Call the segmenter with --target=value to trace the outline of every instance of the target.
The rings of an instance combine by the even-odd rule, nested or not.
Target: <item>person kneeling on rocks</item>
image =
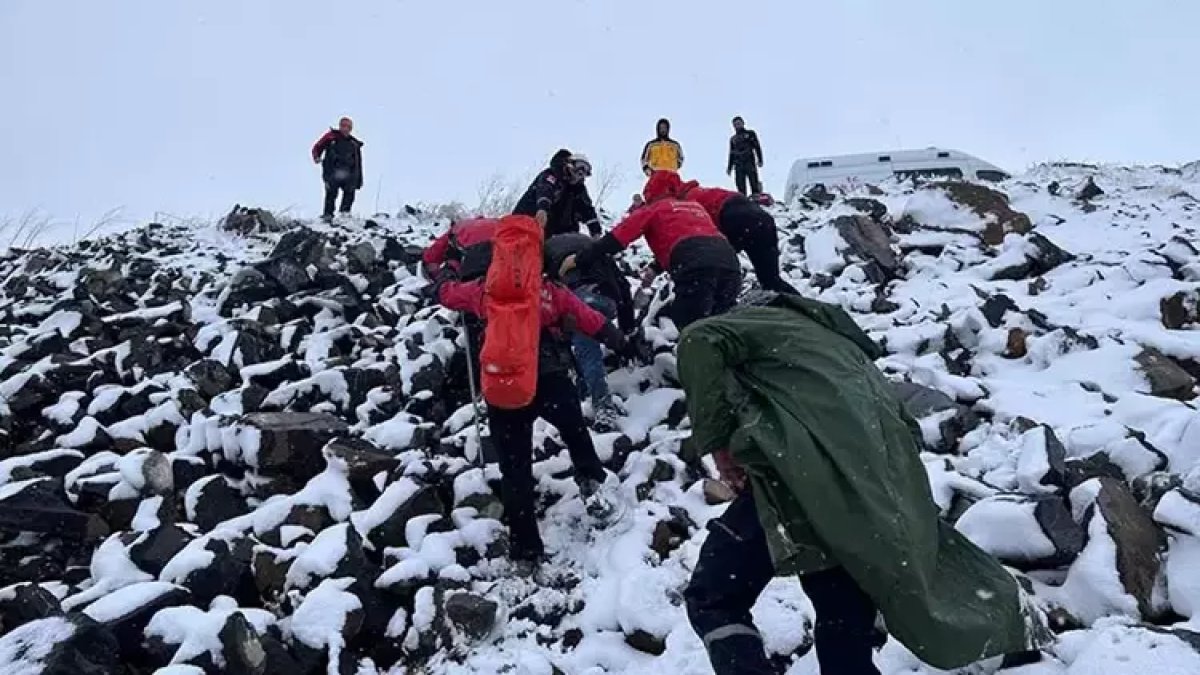
[[[774,673],[749,611],[774,575],[798,574],[816,612],[814,638],[821,673],[842,675],[879,675],[872,658],[877,610],[883,615],[890,633],[924,662],[942,670],[1006,654],[1006,666],[1035,661],[1047,633],[1038,615],[1006,568],[940,519],[919,454],[919,429],[874,364],[879,349],[842,309],[793,295],[764,293],[727,314],[699,321],[684,332],[678,345],[678,368],[694,430],[687,449],[702,455],[712,454],[723,478],[738,494],[722,516],[711,523],[685,596],[690,623],[704,642],[716,675]]]
[[[542,287],[540,315],[542,327],[538,349],[536,394],[532,404],[520,409],[505,409],[488,404],[488,419],[490,434],[498,455],[503,482],[502,500],[511,538],[510,555],[522,575],[534,571],[545,553],[537,522],[532,440],[534,422],[540,417],[556,427],[569,453],[575,469],[575,478],[589,514],[599,519],[608,518],[615,510],[616,477],[605,470],[596,453],[570,374],[573,364],[569,334],[576,331],[600,340],[616,353],[625,354],[628,343],[620,331],[561,284],[546,280]],[[444,270],[434,296],[446,308],[470,313],[484,319],[484,280],[459,281],[451,270]]]
[[[773,217],[758,204],[740,193],[720,188],[702,187],[694,180],[683,184],[679,191],[680,198],[695,201],[705,208],[721,231],[736,251],[746,253],[753,267],[760,286],[764,290],[783,293],[798,294],[797,290],[781,277],[779,265],[780,252],[777,227]]]
[[[629,285],[614,262],[608,257],[601,257],[571,271],[560,280],[591,308],[601,313],[609,320],[616,318],[621,331],[627,335],[635,331],[636,323],[632,296]],[[611,395],[608,387],[602,349],[598,341],[577,332],[572,336],[576,367],[582,394],[590,396],[594,418],[594,428],[601,433],[615,431],[617,419],[621,412]],[[546,263],[549,270],[557,270],[568,256],[579,253],[592,243],[592,238],[582,234],[560,234],[547,240],[545,247]]]

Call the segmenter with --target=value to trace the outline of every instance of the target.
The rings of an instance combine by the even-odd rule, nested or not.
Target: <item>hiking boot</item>
[[[609,433],[619,431],[618,422],[623,413],[621,409],[611,397],[607,397],[595,404],[593,428],[597,433]]]
[[[596,521],[603,523],[611,522],[620,516],[619,481],[615,475],[606,472],[606,478],[603,482],[593,479],[583,479],[579,484],[580,495],[589,516]]]
[[[323,214],[321,217],[320,221],[327,224],[332,223],[334,216],[331,214]]]

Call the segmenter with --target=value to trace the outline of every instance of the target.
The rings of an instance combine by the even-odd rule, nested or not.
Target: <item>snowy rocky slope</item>
[[[544,533],[553,559],[539,583],[508,576],[496,465],[477,466],[496,451],[474,436],[457,316],[426,304],[418,250],[445,225],[419,212],[325,225],[275,222],[268,214],[242,210],[207,229],[155,225],[75,247],[9,252],[0,262],[0,673],[306,674],[311,673],[710,673],[700,641],[687,626],[680,595],[706,531],[728,494],[676,455],[688,425],[673,363],[674,328],[658,317],[670,288],[659,286],[645,316],[655,362],[609,376],[630,412],[618,433],[595,436],[603,459],[620,475],[629,507],[622,520],[601,531],[591,527],[576,494],[567,457],[550,426],[537,429]],[[1200,371],[1200,169],[1042,166],[1001,186],[943,183],[868,186],[847,195],[816,191],[778,212],[786,271],[802,292],[846,308],[888,352],[879,363],[922,423],[930,485],[946,519],[1011,567],[1044,607],[1059,638],[1045,661],[1018,674],[1200,673],[1200,414],[1192,404]],[[810,606],[794,580],[778,579],[761,598],[755,614],[782,672],[815,675]],[[884,673],[932,673],[892,640],[877,657]],[[640,248],[624,258],[635,268],[647,255]]]

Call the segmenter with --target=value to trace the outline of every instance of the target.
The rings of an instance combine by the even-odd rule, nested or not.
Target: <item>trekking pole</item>
[[[475,464],[479,467],[484,467],[486,463],[483,457],[483,450],[480,420],[480,409],[478,403],[478,395],[476,389],[470,331],[468,327],[466,313],[461,313],[469,382],[469,388],[471,396],[471,402],[473,409],[474,426],[476,435],[477,450]]]

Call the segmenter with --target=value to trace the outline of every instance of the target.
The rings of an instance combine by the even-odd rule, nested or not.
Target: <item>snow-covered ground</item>
[[[666,293],[656,293],[645,323],[656,362],[609,375],[629,411],[617,433],[594,435],[601,456],[620,476],[627,509],[620,521],[601,529],[588,521],[555,430],[540,422],[535,432],[543,532],[552,560],[536,581],[512,577],[504,560],[495,464],[477,468],[473,413],[462,397],[458,317],[425,305],[415,255],[445,224],[420,213],[323,225],[248,221],[241,233],[213,224],[143,228],[96,242],[0,257],[0,448],[0,515],[20,507],[32,531],[8,534],[0,545],[0,672],[38,673],[70,658],[91,658],[121,673],[119,662],[165,673],[216,672],[230,665],[296,673],[709,673],[702,645],[687,623],[681,595],[711,519],[723,509],[714,486],[676,456],[689,427],[672,374],[675,329],[657,316]],[[1010,672],[1026,675],[1200,672],[1200,413],[1192,405],[1200,362],[1200,165],[1174,169],[1045,165],[990,190],[937,185],[893,184],[807,199],[776,211],[786,274],[803,293],[844,307],[888,352],[879,362],[922,423],[932,492],[946,519],[1013,568],[1048,614],[1058,636],[1043,663]],[[773,581],[754,610],[769,650],[792,675],[818,674],[811,634],[812,608],[794,578]],[[876,659],[887,674],[936,674],[891,640]],[[634,272],[649,257],[640,245],[624,257]],[[1077,199],[1091,180],[1104,193]]]

